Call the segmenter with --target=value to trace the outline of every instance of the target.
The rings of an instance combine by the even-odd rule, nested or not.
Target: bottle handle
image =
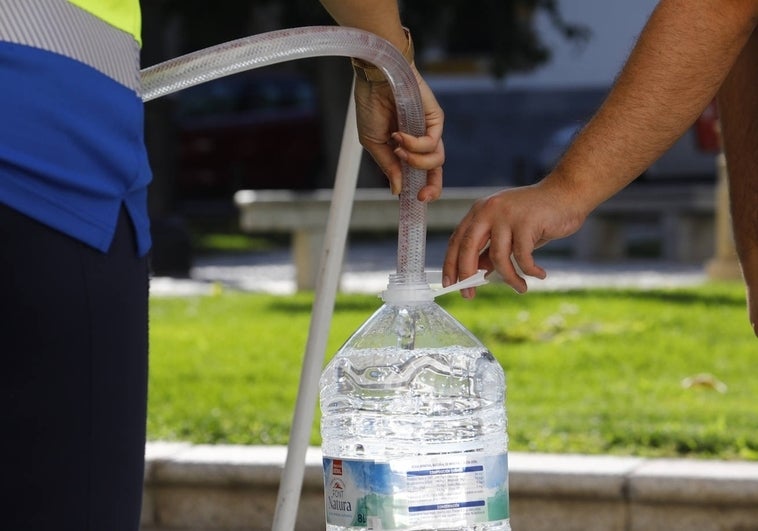
[[[446,287],[431,289],[435,298],[442,295],[455,291],[487,284],[489,282],[485,277],[487,271],[483,269],[479,269],[476,274]],[[436,280],[437,276],[441,277],[441,272],[433,271],[435,272],[428,272],[427,275],[433,275]],[[438,279],[436,283],[441,282]]]

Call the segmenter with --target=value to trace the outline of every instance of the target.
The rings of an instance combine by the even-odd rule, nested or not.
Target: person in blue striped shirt
[[[3,404],[0,452],[5,458],[0,480],[1,528],[18,530],[135,531],[139,528],[143,476],[147,386],[147,333],[149,224],[147,213],[147,189],[151,176],[143,139],[143,109],[139,87],[140,15],[138,0],[1,0],[0,5],[0,288],[0,394]]]

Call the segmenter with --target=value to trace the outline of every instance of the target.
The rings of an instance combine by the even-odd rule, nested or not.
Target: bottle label
[[[507,453],[494,454],[468,453],[413,457],[384,462],[365,460],[353,460],[324,457],[323,462],[324,470],[326,519],[328,524],[343,527],[364,527],[369,531],[410,529],[421,526],[425,528],[470,526],[474,524],[504,521],[509,518]]]

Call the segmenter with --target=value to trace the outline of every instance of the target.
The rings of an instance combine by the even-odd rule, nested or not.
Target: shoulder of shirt
[[[130,34],[141,44],[141,14],[139,0],[67,0],[71,3],[99,18],[111,25]]]

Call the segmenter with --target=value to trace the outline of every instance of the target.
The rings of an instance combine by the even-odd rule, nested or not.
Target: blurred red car
[[[183,199],[218,198],[231,197],[238,189],[314,189],[321,164],[321,142],[317,98],[313,87],[306,77],[295,73],[262,69],[237,74],[205,83],[178,93],[176,104],[179,139],[179,158],[176,188],[177,197]]]

